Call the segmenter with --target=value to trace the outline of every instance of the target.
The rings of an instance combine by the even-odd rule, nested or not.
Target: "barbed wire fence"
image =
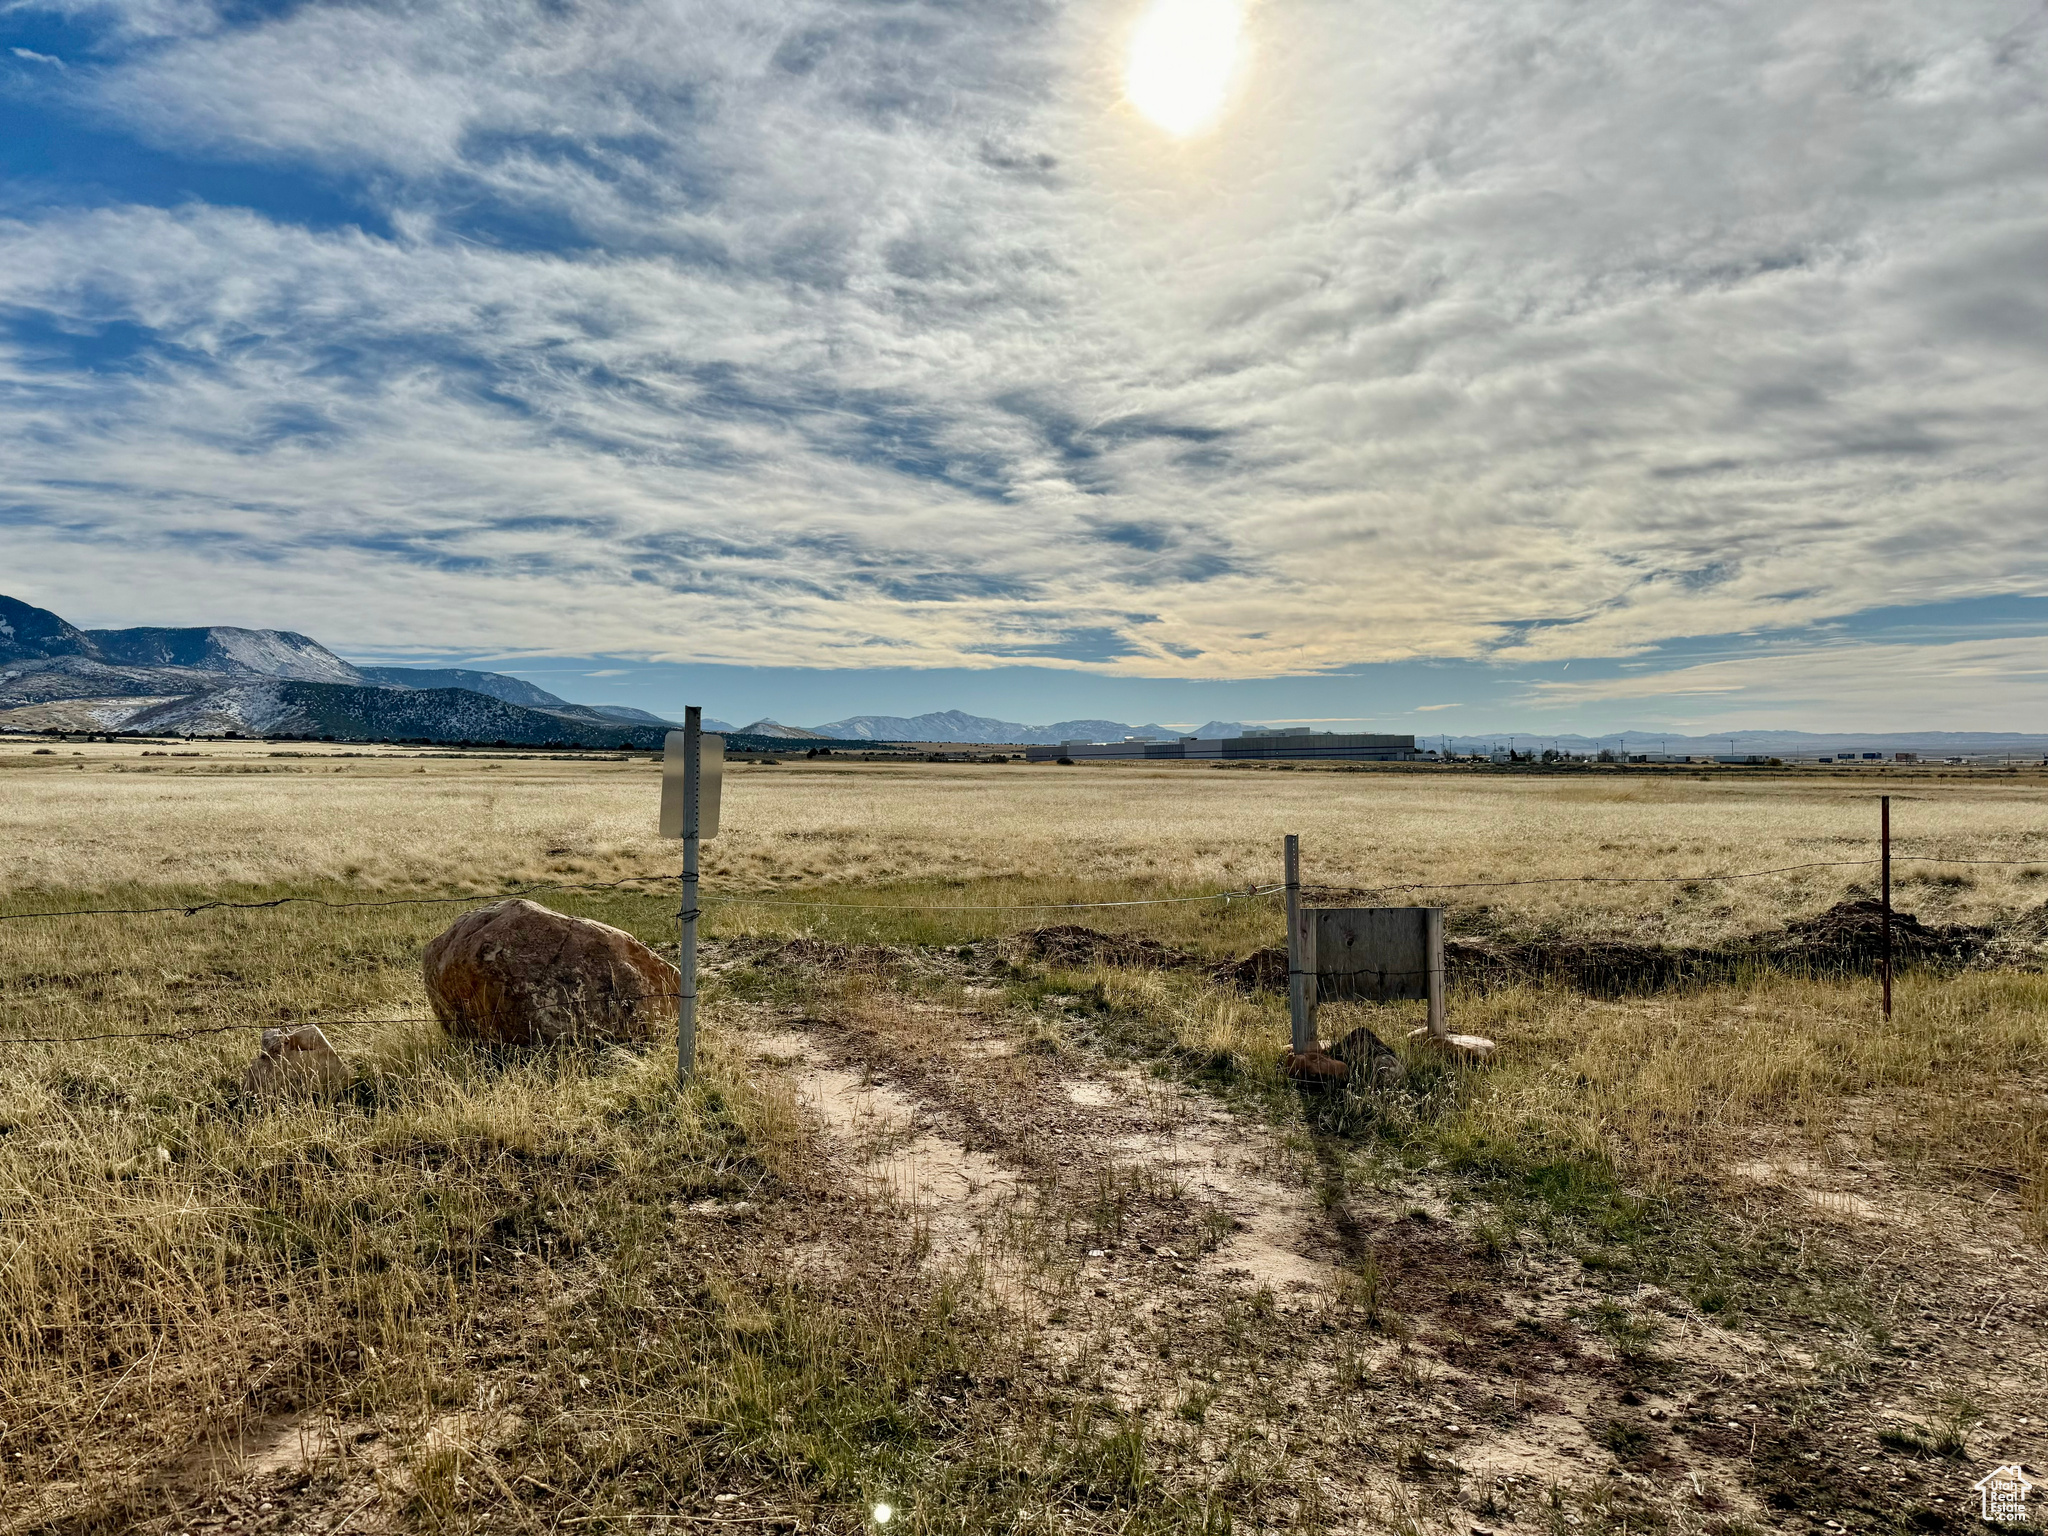
[[[151,906],[59,909],[0,913],[0,923],[163,916],[190,918],[211,911],[271,911],[294,905],[338,910],[469,904],[521,898],[540,893],[630,892],[648,895],[665,894],[676,878],[672,875],[638,874],[602,882],[543,881],[493,892],[347,899],[302,895],[243,901],[226,898]],[[752,895],[705,895],[702,903],[717,906],[872,912],[1054,912],[1123,909],[1264,900],[1283,894],[1283,884],[1256,884],[1183,896],[1092,901],[1000,903],[854,902]],[[1878,868],[1881,858],[1808,861],[1759,869],[1660,876],[1587,873],[1475,881],[1421,881],[1337,887],[1356,897],[1379,897],[1441,891],[1596,885],[1701,885],[1776,877],[1825,869]],[[150,1039],[176,1041],[243,1031],[301,1027],[350,1028],[437,1022],[433,1014],[408,1014],[377,1018],[240,1022],[78,1035],[32,1036],[0,1035],[0,1047]],[[2048,853],[2035,858],[1892,854],[1891,863],[2048,868]]]

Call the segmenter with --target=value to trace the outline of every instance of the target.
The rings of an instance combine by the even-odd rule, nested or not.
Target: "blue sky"
[[[302,630],[355,658],[500,666],[577,697],[798,721],[954,707],[1011,718],[1369,722],[1389,730],[2048,728],[2048,23],[2037,3],[1372,3],[1368,0],[1250,0],[1220,111],[1176,137],[1125,99],[1127,50],[1153,0],[498,4],[0,3],[0,589],[88,624],[228,622]]]

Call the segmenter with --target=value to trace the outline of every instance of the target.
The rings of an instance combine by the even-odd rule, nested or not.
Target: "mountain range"
[[[80,629],[50,611],[0,594],[0,728],[197,735],[292,735],[354,740],[377,739],[652,747],[676,722],[626,705],[577,705],[517,677],[477,670],[352,664],[302,633],[232,627]],[[1021,744],[1185,733],[1102,720],[1065,721],[1039,728],[947,710],[913,717],[861,716],[807,730],[765,718],[743,727],[708,718],[703,724],[742,750],[774,750],[778,741],[848,746],[892,742]],[[1202,735],[1237,735],[1242,727],[1212,721]]]
[[[203,735],[287,735],[335,738],[656,748],[676,722],[628,705],[578,705],[514,676],[477,670],[352,664],[303,633],[233,627],[79,629],[51,611],[0,594],[0,729]],[[1727,754],[1802,757],[1847,753],[1904,751],[1974,759],[2048,754],[2048,735],[2012,732],[1811,733],[1787,730],[1748,730],[1700,736],[1636,730],[1604,736],[1518,734],[1422,736],[1419,746],[1442,744],[1459,754],[1510,746],[1583,755],[1605,748],[1701,757]],[[765,718],[743,727],[708,718],[703,724],[742,752],[781,751],[780,743],[847,747],[889,743],[1054,745],[1067,740],[1117,741],[1127,737],[1236,737],[1245,729],[1237,722],[1210,721],[1193,731],[1086,718],[1033,726],[948,709],[914,716],[860,715],[804,729]]]
[[[974,744],[1056,745],[1065,741],[1116,741],[1133,736],[1152,736],[1166,741],[1191,734],[1208,740],[1239,736],[1244,728],[1241,723],[1212,721],[1192,731],[1153,724],[1135,726],[1107,720],[1091,719],[1061,721],[1045,726],[1032,726],[948,710],[909,717],[866,715],[839,720],[814,728],[818,735],[858,740]]]
[[[18,729],[127,730],[151,734],[328,736],[338,739],[400,739],[645,747],[659,746],[670,724],[644,711],[618,706],[580,706],[508,675],[466,670],[354,666],[302,633],[227,626],[82,630],[49,611],[0,595],[0,725]]]

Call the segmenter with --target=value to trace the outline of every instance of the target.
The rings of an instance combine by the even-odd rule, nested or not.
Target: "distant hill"
[[[127,720],[124,728],[147,734],[333,736],[338,740],[413,739],[494,742],[536,746],[557,743],[587,747],[660,747],[666,729],[573,718],[563,713],[531,709],[467,689],[404,690],[385,687],[267,680],[237,683],[140,712]]]
[[[232,679],[228,675],[178,667],[119,667],[80,655],[61,655],[27,660],[0,661],[0,709],[74,699],[111,699],[184,695],[211,690]]]
[[[631,706],[578,706],[521,679],[485,671],[352,665],[305,634],[224,626],[80,630],[52,612],[0,595],[0,711],[26,711],[7,720],[17,728],[302,734],[454,741],[468,739],[615,745],[666,731],[671,723]],[[266,684],[320,684],[341,693],[295,694]],[[542,715],[538,720],[500,714],[479,701]],[[708,730],[733,729],[709,721]]]
[[[97,646],[88,635],[52,612],[0,594],[0,664],[68,656],[101,660]]]
[[[574,708],[569,702],[526,681],[503,674],[452,668],[431,669],[394,666],[361,666],[356,668],[362,680],[375,685],[412,690],[459,688],[482,693],[509,703],[540,709]]]
[[[1128,736],[1145,735],[1167,740],[1191,734],[1214,740],[1242,734],[1241,724],[1212,721],[1192,732],[1155,724],[1136,726],[1105,720],[1068,720],[1045,726],[1033,726],[949,710],[910,717],[858,716],[816,727],[821,735],[859,739],[972,744],[1055,744],[1069,740],[1121,740]]]
[[[626,706],[607,704],[582,706],[593,714],[632,723],[657,725],[672,729],[681,727],[681,723],[643,710]],[[702,728],[713,733],[736,729],[720,722],[705,720]]]
[[[103,660],[119,665],[146,667],[181,667],[199,671],[257,675],[291,680],[362,685],[364,674],[307,636],[293,632],[212,626],[200,628],[144,628],[86,631]]]

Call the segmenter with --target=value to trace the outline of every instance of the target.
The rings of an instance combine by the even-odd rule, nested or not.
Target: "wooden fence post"
[[[1427,1022],[1430,1034],[1439,1040],[1448,1036],[1445,996],[1444,910],[1438,906],[1426,909]]]

